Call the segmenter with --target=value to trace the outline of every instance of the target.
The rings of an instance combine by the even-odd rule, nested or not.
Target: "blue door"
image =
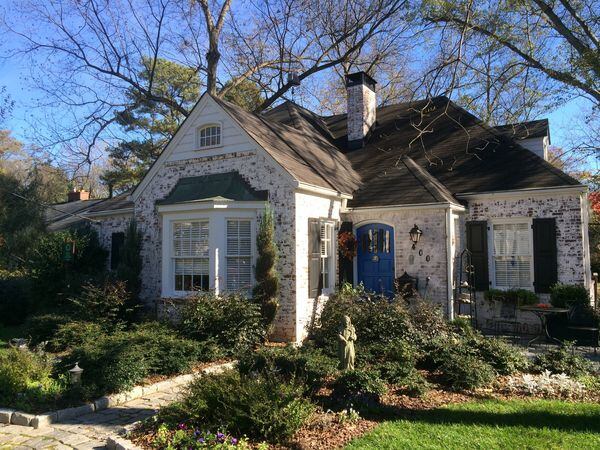
[[[395,270],[394,257],[394,246],[393,227],[386,225],[377,223],[365,225],[357,229],[358,250],[357,253],[357,272],[358,282],[362,282],[365,288],[370,291],[392,297],[394,288],[394,274]]]

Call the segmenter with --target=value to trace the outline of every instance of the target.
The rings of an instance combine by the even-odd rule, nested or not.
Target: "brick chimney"
[[[82,190],[75,190],[74,188],[74,190],[68,193],[68,202],[81,201],[85,200],[89,200],[90,195],[88,191]]]
[[[376,81],[364,72],[357,72],[346,76],[347,102],[347,118],[348,148],[353,149],[362,148],[364,145],[364,141],[376,120],[376,110],[377,102],[375,88]]]

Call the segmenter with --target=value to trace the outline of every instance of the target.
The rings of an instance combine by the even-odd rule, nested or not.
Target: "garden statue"
[[[342,324],[342,327],[338,336],[339,340],[339,346],[340,368],[343,370],[353,370],[354,368],[355,355],[354,342],[357,338],[355,329],[351,322],[350,316],[344,316]]]

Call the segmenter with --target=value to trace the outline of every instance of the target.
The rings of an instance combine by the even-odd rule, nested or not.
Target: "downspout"
[[[453,282],[452,284],[453,276],[453,268],[452,245],[453,236],[452,215],[451,207],[449,206],[446,211],[446,246],[447,268],[447,316],[448,320],[454,320],[454,309]]]

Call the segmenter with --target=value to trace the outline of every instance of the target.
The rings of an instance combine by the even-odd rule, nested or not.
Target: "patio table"
[[[560,345],[563,345],[563,342],[551,336],[548,329],[548,316],[555,314],[567,314],[570,309],[551,307],[527,306],[519,307],[520,311],[531,312],[537,315],[540,320],[541,324],[541,329],[539,335],[535,337],[528,342],[528,346],[541,339],[544,338],[550,341],[550,342],[554,342]]]

